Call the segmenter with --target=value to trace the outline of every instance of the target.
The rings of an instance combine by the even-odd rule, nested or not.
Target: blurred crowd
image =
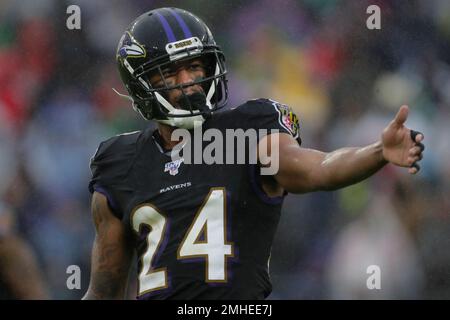
[[[27,241],[34,250],[52,299],[77,299],[83,296],[89,282],[90,256],[94,233],[90,210],[90,196],[87,187],[90,178],[89,161],[101,141],[115,134],[142,129],[153,124],[140,119],[127,102],[116,95],[111,88],[125,92],[116,70],[115,53],[118,40],[129,23],[143,12],[162,6],[175,6],[189,10],[201,17],[209,26],[226,55],[229,74],[230,106],[235,106],[251,98],[267,97],[290,105],[299,116],[303,146],[328,151],[345,146],[361,146],[376,141],[402,104],[409,104],[410,114],[407,125],[425,133],[426,150],[420,173],[411,177],[406,171],[389,165],[370,179],[339,191],[287,196],[272,252],[270,270],[274,287],[271,299],[435,299],[450,298],[450,159],[450,2],[445,0],[421,1],[254,0],[250,1],[189,0],[181,1],[129,0],[64,1],[54,0],[1,0],[0,9],[0,202],[13,216],[13,230]],[[381,8],[381,30],[368,30],[366,7],[375,3]],[[81,10],[81,31],[66,28],[67,6],[77,4]],[[71,264],[81,267],[81,290],[69,290],[66,285],[67,269]],[[366,285],[370,265],[380,266],[381,274],[381,290],[369,290]],[[4,219],[0,214],[0,237]],[[26,280],[26,273],[16,275]]]

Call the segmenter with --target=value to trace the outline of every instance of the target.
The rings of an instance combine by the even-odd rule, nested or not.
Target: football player
[[[214,41],[212,33],[201,19],[189,12],[175,8],[160,8],[143,14],[132,23],[121,38],[117,51],[118,68],[134,108],[144,119],[157,121],[157,128],[119,135],[101,143],[91,162],[92,178],[88,188],[92,194],[92,210],[96,231],[92,254],[91,280],[84,299],[124,299],[134,250],[138,258],[138,299],[265,299],[270,293],[269,261],[272,242],[279,219],[284,196],[288,193],[304,193],[319,190],[333,190],[350,185],[367,178],[389,163],[408,168],[411,175],[418,172],[423,149],[423,135],[404,127],[409,107],[402,106],[393,120],[382,133],[379,142],[360,148],[344,148],[328,153],[301,147],[298,119],[287,106],[268,99],[250,100],[237,107],[224,109],[228,95],[224,54]],[[264,149],[270,156],[277,147],[279,158],[279,169],[274,175],[261,175],[262,161],[228,164],[222,162],[210,164],[190,164],[186,161],[172,159],[171,150],[184,143],[183,139],[172,139],[173,130],[181,128],[192,134],[198,127],[217,130],[225,136],[227,129],[255,130],[266,129],[268,134],[258,134],[258,150]],[[206,141],[200,141],[200,148],[206,148]]]

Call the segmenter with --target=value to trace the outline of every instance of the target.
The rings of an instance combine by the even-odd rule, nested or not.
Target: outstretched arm
[[[125,299],[128,277],[133,251],[129,237],[122,222],[117,218],[113,214],[109,208],[105,196],[95,191],[92,200],[92,211],[96,232],[92,253],[91,272],[90,285],[83,299],[87,300],[94,299]]]
[[[279,134],[278,144],[271,136],[262,139],[258,147],[270,149],[267,154],[271,154],[270,148],[279,147],[279,169],[274,178],[283,188],[292,193],[304,193],[319,190],[335,190],[358,182],[367,178],[376,172],[389,162],[402,167],[408,167],[411,174],[417,173],[420,168],[417,163],[422,159],[423,146],[421,142],[423,138],[422,134],[414,135],[414,142],[412,138],[411,130],[404,126],[408,113],[408,106],[402,106],[394,119],[384,130],[380,141],[362,148],[344,148],[328,153],[311,149],[301,148],[295,140],[288,134]]]

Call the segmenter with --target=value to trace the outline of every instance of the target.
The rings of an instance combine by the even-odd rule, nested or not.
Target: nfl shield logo
[[[182,163],[184,162],[184,158],[182,158],[180,159],[166,163],[165,166],[164,172],[169,172],[169,174],[173,176],[177,174],[178,174],[178,170],[181,164]]]

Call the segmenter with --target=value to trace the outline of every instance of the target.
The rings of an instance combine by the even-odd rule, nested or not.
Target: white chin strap
[[[192,129],[201,125],[205,120],[203,116],[197,115],[198,116],[182,117],[171,117],[166,120],[156,120],[156,121],[172,126],[180,128],[188,129]],[[169,111],[167,115],[181,115],[190,114],[190,112],[186,110],[177,109],[172,106],[162,95],[155,91],[155,96],[159,103]],[[213,80],[207,94],[206,99],[206,104],[211,111],[213,107],[212,108],[211,99],[214,95],[216,87],[216,81],[218,80]],[[220,75],[220,68],[218,63],[216,63],[215,76]]]
[[[205,119],[202,115],[195,115],[197,116],[177,117],[170,117],[166,120],[162,120],[154,119],[155,121],[175,127],[186,129],[192,129],[202,125]],[[162,106],[166,108],[169,116],[172,115],[187,115],[191,113],[186,110],[177,109],[170,104],[162,95],[157,92],[154,92],[156,98]],[[214,79],[211,84],[206,97],[206,104],[211,111],[212,109],[211,98],[213,97],[216,89],[216,80]],[[136,106],[132,97],[120,93],[113,88],[114,91],[120,96],[132,102],[134,110],[138,112],[143,118],[148,120]],[[220,68],[218,63],[216,63],[215,76],[220,75]],[[141,82],[148,88],[147,83],[140,78]]]
[[[197,127],[202,125],[205,120],[200,114],[196,116],[186,117],[172,117],[166,120],[162,120],[154,119],[156,121],[175,127],[187,129],[189,130]],[[169,110],[169,115],[179,115],[190,114],[190,112],[186,110],[176,109],[163,97],[159,93],[155,92],[155,95],[158,100],[165,108]],[[144,119],[149,120],[144,116],[139,108],[137,108],[132,97],[120,93],[115,89],[113,87],[113,91],[121,97],[132,102],[133,109],[141,115]]]
[[[213,96],[215,92],[216,86],[216,77],[212,82],[207,94],[206,99],[206,104],[211,111],[212,108],[211,99]],[[220,73],[220,68],[218,63],[216,63],[215,74],[215,76],[218,76]]]
[[[192,129],[201,125],[202,125],[205,120],[203,116],[199,115],[194,116],[186,117],[170,117],[166,120],[156,120],[156,121],[175,127],[186,129]],[[155,96],[160,103],[169,111],[167,115],[183,115],[190,114],[190,112],[186,110],[177,109],[172,106],[164,97],[157,92],[154,92]]]

